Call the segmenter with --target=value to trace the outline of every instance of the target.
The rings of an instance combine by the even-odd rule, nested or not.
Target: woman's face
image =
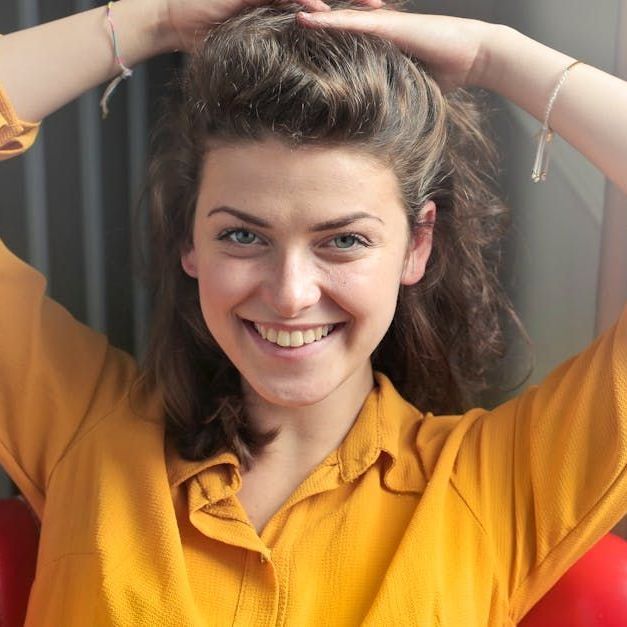
[[[394,173],[371,158],[346,147],[288,147],[275,139],[211,148],[204,164],[193,230],[193,247],[182,255],[183,270],[198,280],[201,309],[209,331],[252,389],[268,402],[287,407],[309,406],[325,398],[352,379],[370,371],[370,356],[389,328],[394,314],[399,285],[416,283],[422,277],[431,246],[430,232],[423,229],[411,237]],[[421,215],[432,221],[435,217],[435,206],[428,202]]]

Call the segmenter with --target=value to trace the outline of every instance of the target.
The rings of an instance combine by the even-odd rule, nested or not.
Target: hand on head
[[[271,0],[161,0],[163,6],[161,10],[166,17],[165,21],[176,35],[178,43],[177,48],[186,52],[191,52],[198,40],[203,38],[207,30],[213,25],[223,22],[229,18],[247,8],[271,4]],[[292,0],[296,3],[302,5],[305,10],[318,13],[331,11],[330,7],[321,0]],[[380,8],[383,3],[379,0],[357,0],[357,4],[367,7]]]
[[[343,9],[330,11],[322,10],[300,13],[296,19],[304,26],[315,28],[333,28],[356,32],[370,33],[389,40],[427,65],[444,91],[462,86],[481,85],[487,61],[483,46],[490,24],[476,20],[445,16],[408,13],[385,8],[370,11]]]
[[[320,28],[334,28],[357,32],[368,32],[387,39],[425,63],[430,68],[443,90],[447,91],[460,86],[481,85],[488,61],[484,44],[488,37],[490,24],[475,20],[445,16],[408,13],[382,7],[382,0],[357,0],[355,9],[334,9],[322,0],[293,0],[305,9],[296,18],[303,27]],[[267,0],[162,0],[169,25],[176,34],[179,49],[190,53],[211,26],[222,22],[247,8],[271,3]]]

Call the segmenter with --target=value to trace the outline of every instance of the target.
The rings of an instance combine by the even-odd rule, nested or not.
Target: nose
[[[285,318],[294,318],[318,302],[321,296],[320,277],[320,272],[304,252],[294,250],[286,252],[274,260],[263,285],[264,299],[269,307],[279,316]]]

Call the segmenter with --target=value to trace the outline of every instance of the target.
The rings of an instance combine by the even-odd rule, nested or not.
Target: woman
[[[490,327],[506,304],[495,285],[489,247],[498,235],[502,210],[476,160],[490,156],[471,102],[452,88],[463,85],[490,87],[541,118],[556,80],[573,60],[504,27],[453,18],[401,14],[368,2],[368,11],[337,9],[306,1],[310,17],[295,8],[261,8],[238,15],[244,4],[186,0],[121,0],[111,10],[126,67],[168,49],[196,52],[163,122],[151,166],[151,208],[157,272],[156,321],[149,355],[140,377],[133,361],[43,297],[43,278],[2,248],[0,260],[4,309],[0,317],[3,347],[0,459],[43,521],[36,576],[26,624],[143,624],[514,625],[570,565],[625,514],[627,324],[624,315],[611,331],[536,387],[491,412],[475,409],[454,416],[471,400],[501,339]],[[5,156],[25,150],[34,139],[34,121],[120,71],[112,58],[104,7],[0,39],[1,145]],[[627,163],[627,117],[603,115],[608,103],[627,104],[626,83],[587,66],[573,68],[554,105],[550,124],[619,184]],[[423,61],[448,94],[444,98],[434,79],[413,58]]]

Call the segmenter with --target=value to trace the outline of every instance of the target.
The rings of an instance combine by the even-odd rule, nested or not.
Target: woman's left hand
[[[489,37],[494,25],[476,20],[446,16],[414,14],[385,9],[371,10],[342,9],[322,12],[299,13],[297,17],[300,24],[307,27],[335,28],[349,31],[370,33],[389,40],[407,52],[423,61],[431,70],[442,89],[446,91],[457,87],[481,84],[487,61],[485,42]]]

